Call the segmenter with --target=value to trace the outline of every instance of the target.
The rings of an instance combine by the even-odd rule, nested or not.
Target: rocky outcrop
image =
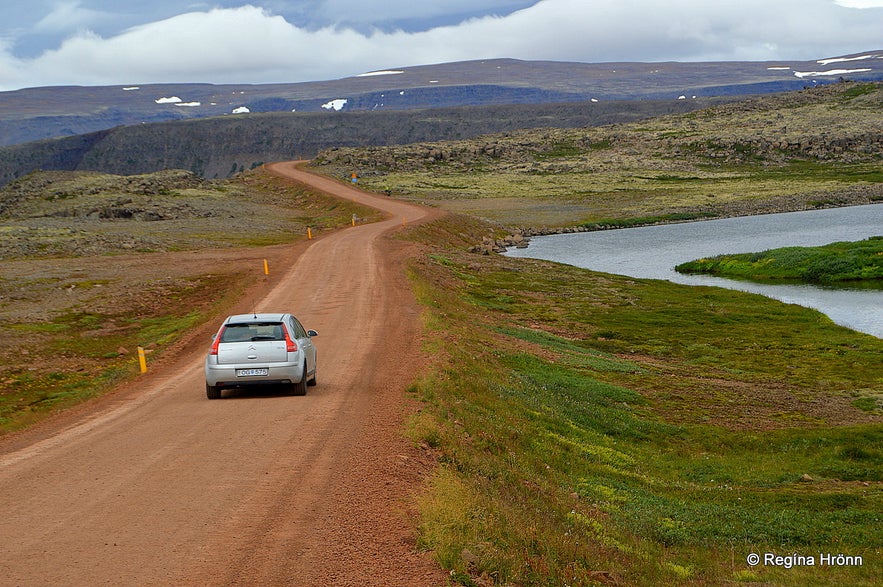
[[[527,248],[530,240],[521,229],[500,238],[494,238],[487,236],[484,237],[481,243],[470,248],[470,252],[488,255],[492,253],[502,253],[512,247],[519,248]]]

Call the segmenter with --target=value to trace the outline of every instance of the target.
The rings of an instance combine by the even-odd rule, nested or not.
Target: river
[[[803,285],[766,285],[707,276],[685,275],[676,272],[673,267],[686,261],[723,254],[753,252],[788,246],[816,246],[839,241],[856,241],[883,234],[883,204],[764,215],[539,237],[532,238],[527,249],[509,249],[507,256],[536,258],[564,263],[592,270],[641,278],[662,279],[690,285],[711,285],[761,294],[788,303],[798,304],[821,311],[839,324],[883,339],[883,289],[840,289]]]

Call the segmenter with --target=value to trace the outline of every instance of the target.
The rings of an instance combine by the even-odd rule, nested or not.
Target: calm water
[[[565,263],[593,270],[642,278],[662,279],[685,284],[719,286],[762,294],[786,302],[818,309],[839,324],[883,338],[883,290],[842,290],[800,285],[762,285],[707,276],[687,276],[673,271],[676,265],[694,259],[728,253],[756,252],[786,246],[815,246],[840,241],[856,241],[883,234],[883,204],[853,207],[725,219],[678,224],[540,237],[533,238],[528,249],[512,249],[507,254],[513,257],[531,257]]]

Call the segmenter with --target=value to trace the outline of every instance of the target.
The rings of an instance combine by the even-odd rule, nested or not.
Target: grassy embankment
[[[410,435],[436,452],[440,466],[420,500],[422,546],[432,549],[458,585],[720,585],[728,582],[779,585],[875,585],[883,572],[883,361],[883,341],[836,326],[818,312],[739,292],[606,275],[540,261],[464,254],[464,218],[450,218],[412,233],[411,237],[431,244],[431,252],[413,268],[413,280],[425,309],[426,349],[435,359],[434,368],[413,387],[426,406],[410,423]],[[745,561],[751,553],[812,556],[816,566],[751,566]],[[862,556],[863,566],[821,565],[822,554]]]
[[[687,262],[676,267],[677,271],[685,273],[703,273],[732,278],[756,281],[786,281],[847,285],[864,285],[883,288],[883,237],[873,237],[859,242],[840,242],[818,247],[786,247],[754,253],[724,255]]]
[[[0,434],[22,428],[55,412],[101,394],[138,375],[137,346],[145,348],[153,364],[165,350],[234,303],[246,288],[264,280],[261,257],[273,258],[282,250],[272,246],[305,239],[307,225],[316,232],[350,224],[353,213],[368,219],[376,213],[278,180],[259,170],[234,180],[182,188],[168,173],[129,178],[92,174],[37,174],[0,191],[3,228],[9,238],[0,249],[3,259],[0,269]],[[132,212],[168,218],[146,221],[122,218]],[[90,210],[99,210],[105,218],[93,219]]]
[[[617,277],[544,262],[463,253],[483,236],[517,227],[549,228],[578,225],[622,225],[875,202],[883,199],[880,149],[869,135],[880,132],[881,85],[846,84],[641,123],[575,131],[548,129],[488,137],[482,140],[369,149],[339,149],[316,160],[327,173],[344,177],[356,169],[365,187],[465,214],[410,232],[431,250],[413,269],[413,279],[425,312],[428,350],[436,364],[412,389],[426,407],[409,425],[412,438],[436,451],[440,467],[420,500],[422,545],[432,549],[458,585],[713,585],[746,583],[772,585],[876,585],[883,573],[883,341],[836,326],[815,311],[740,292]],[[825,565],[827,554],[862,557],[862,566]],[[750,554],[805,557],[750,566]]]

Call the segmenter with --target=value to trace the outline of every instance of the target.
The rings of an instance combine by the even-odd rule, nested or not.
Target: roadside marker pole
[[[137,347],[139,361],[140,371],[142,373],[146,373],[147,371],[146,359],[145,355],[145,351],[142,346]]]
[[[308,240],[312,240],[312,235],[311,228],[309,227],[307,227],[307,232]]]
[[[269,275],[269,270],[267,258],[263,260],[264,269],[264,273],[265,275]]]
[[[353,214],[352,217],[352,226],[355,227],[356,225],[356,214]]]

